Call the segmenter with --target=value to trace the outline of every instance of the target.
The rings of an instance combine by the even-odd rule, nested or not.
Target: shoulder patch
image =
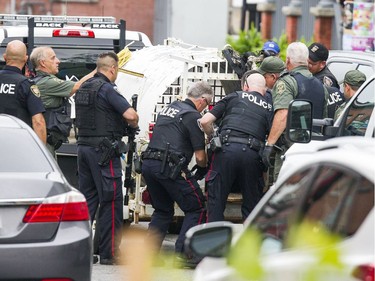
[[[115,85],[114,84],[113,88],[117,93],[121,94],[120,91],[119,91],[117,86]]]
[[[328,76],[324,76],[323,79],[323,84],[328,87],[331,87],[333,83],[333,81]]]
[[[40,93],[39,89],[37,85],[31,85],[30,89],[31,91],[36,97],[40,98]]]
[[[285,86],[285,82],[283,81],[279,81],[276,86],[276,93],[277,95],[281,94],[285,91],[286,87]]]

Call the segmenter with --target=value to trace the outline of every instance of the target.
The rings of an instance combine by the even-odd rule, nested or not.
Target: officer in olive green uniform
[[[360,87],[366,80],[366,75],[360,71],[358,70],[349,70],[345,75],[343,83],[344,83],[344,92],[345,102],[342,104],[340,106],[335,112],[334,121],[336,121],[342,113],[345,107],[347,102],[352,98]]]
[[[285,138],[284,131],[286,127],[286,123],[288,112],[288,107],[290,102],[295,99],[307,99],[313,102],[313,118],[321,119],[327,116],[327,102],[328,93],[320,81],[314,77],[308,69],[308,57],[309,53],[306,45],[300,42],[294,42],[289,45],[287,49],[286,67],[289,72],[284,72],[276,82],[272,90],[273,105],[275,114],[272,126],[263,154],[262,159],[265,165],[269,167],[272,166],[270,162],[270,156],[275,146],[276,149],[274,175],[274,182],[277,179],[282,163],[281,157],[291,145]]]
[[[36,71],[37,75],[34,79],[35,83],[37,84],[41,94],[41,98],[46,110],[45,116],[47,128],[47,146],[51,153],[55,156],[55,150],[59,148],[63,142],[66,142],[69,135],[72,122],[66,108],[67,103],[67,99],[75,93],[82,83],[93,76],[96,70],[90,73],[77,82],[62,80],[55,76],[59,71],[59,66],[60,62],[52,48],[48,47],[37,47],[31,52],[30,59]]]

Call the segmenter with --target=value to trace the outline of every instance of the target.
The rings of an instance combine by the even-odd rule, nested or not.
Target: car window
[[[349,62],[332,61],[327,64],[327,65],[330,70],[335,76],[338,82],[344,81],[343,80],[345,75],[349,70],[353,70],[356,69],[357,65],[357,63]]]
[[[351,104],[348,112],[346,116],[346,121],[345,126],[344,135],[358,136],[364,136],[366,132],[374,107],[374,92],[375,82],[374,78],[370,83],[366,85],[366,87],[361,90],[361,92]]]
[[[281,249],[284,243],[288,229],[295,219],[300,202],[306,192],[309,180],[312,178],[314,169],[313,167],[295,174],[285,181],[272,196],[258,215],[254,220],[252,225],[262,233],[264,243],[262,252],[270,253]]]
[[[350,188],[356,184],[357,177],[348,171],[334,167],[325,166],[321,167],[305,201],[301,209],[301,215],[302,221],[311,222],[315,225],[322,225],[326,230],[335,231],[335,227],[342,211],[347,203],[350,204],[349,199]]]
[[[0,172],[52,172],[53,169],[43,152],[27,130],[23,129],[1,128],[0,131],[0,153],[1,157],[0,166]]]
[[[335,165],[325,164],[321,164],[320,167],[314,166],[294,174],[281,185],[268,201],[250,226],[254,227],[259,230],[262,236],[262,241],[261,250],[263,254],[268,254],[278,252],[293,245],[288,245],[287,240],[288,233],[292,226],[306,222],[312,223],[317,227],[321,226],[330,231],[339,234],[343,237],[347,237],[355,233],[373,207],[374,203],[374,185],[368,180],[354,171]]]
[[[365,74],[367,78],[371,77],[374,73],[374,67],[372,66],[367,65],[359,64],[357,69]]]

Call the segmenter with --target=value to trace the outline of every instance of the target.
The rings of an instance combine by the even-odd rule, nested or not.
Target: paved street
[[[131,229],[136,230],[136,232],[126,233],[125,234],[121,249],[124,256],[125,261],[123,266],[108,266],[97,264],[93,265],[92,281],[172,281],[176,280],[183,281],[192,281],[193,270],[185,269],[179,269],[173,268],[173,260],[174,244],[178,235],[167,235],[162,247],[162,258],[164,263],[164,267],[153,267],[151,266],[150,256],[151,246],[146,243],[142,236],[147,226],[148,222],[144,223],[143,222],[136,226],[131,226]]]

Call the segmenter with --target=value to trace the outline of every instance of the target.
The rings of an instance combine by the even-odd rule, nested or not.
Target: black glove
[[[135,137],[133,136],[138,135],[139,131],[140,133],[140,128],[138,126],[135,128],[128,126],[127,129],[127,136],[131,137]]]
[[[273,151],[273,145],[266,145],[264,148],[262,156],[262,161],[266,167],[273,167],[270,160],[270,157]]]
[[[197,165],[194,165],[191,171],[192,172],[196,171],[193,176],[197,181],[200,180],[202,180],[204,178],[208,171],[208,166],[206,167],[201,167],[196,164]]]

